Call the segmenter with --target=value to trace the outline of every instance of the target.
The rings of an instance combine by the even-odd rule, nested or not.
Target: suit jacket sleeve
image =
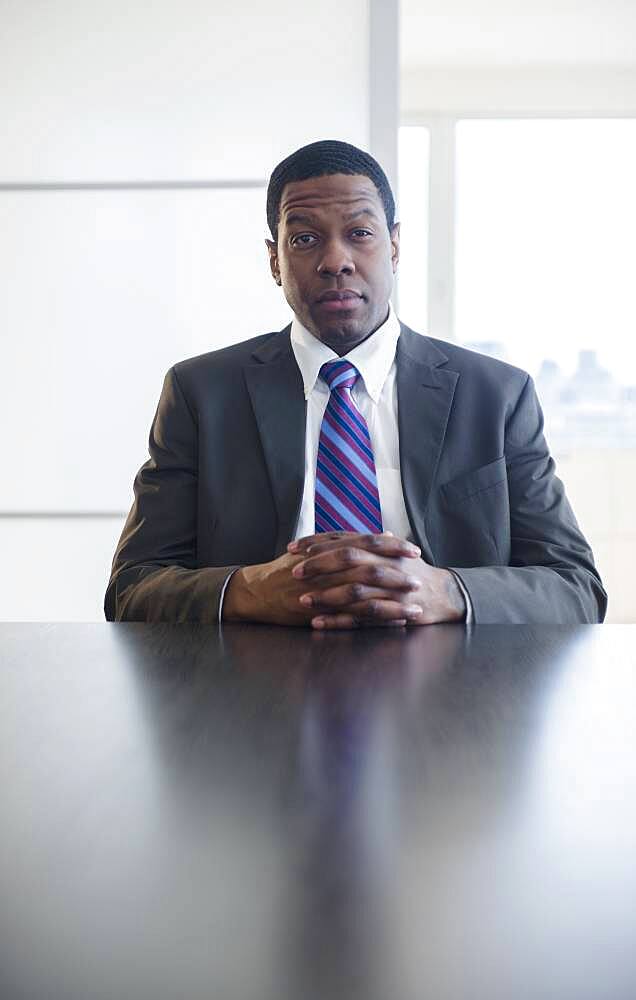
[[[451,567],[462,581],[471,599],[475,623],[539,623],[544,624],[595,623],[603,621],[607,605],[607,597],[594,563],[592,552],[580,530],[561,483],[554,473],[555,464],[549,453],[543,432],[543,416],[531,376],[527,378],[506,424],[505,449],[510,509],[511,556],[509,566]]]
[[[110,621],[184,622],[217,623],[219,616],[219,603],[225,582],[236,566],[218,567],[197,567],[198,433],[197,421],[182,392],[175,369],[171,368],[165,377],[162,391],[149,436],[150,459],[141,467],[134,480],[134,500],[115,553],[104,605],[106,619]]]

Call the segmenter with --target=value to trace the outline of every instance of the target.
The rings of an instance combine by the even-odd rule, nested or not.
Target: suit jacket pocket
[[[440,486],[439,528],[439,565],[455,566],[508,565],[511,552],[509,499],[505,456],[493,462],[458,476]]]
[[[447,507],[453,507],[476,495],[491,489],[507,481],[507,476],[505,456],[501,456],[493,462],[470,471],[463,473],[440,486],[440,491],[445,501]]]

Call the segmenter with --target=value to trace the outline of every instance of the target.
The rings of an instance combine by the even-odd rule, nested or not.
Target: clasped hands
[[[364,626],[401,626],[465,620],[466,605],[454,574],[448,570],[432,566],[423,561],[418,547],[387,532],[380,534],[358,534],[350,532],[330,532],[306,537],[289,543],[286,553],[271,562],[241,568],[234,573],[228,585],[223,606],[223,621],[251,621],[285,625],[310,625],[316,629],[349,629]]]

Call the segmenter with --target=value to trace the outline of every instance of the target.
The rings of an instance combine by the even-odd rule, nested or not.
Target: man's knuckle
[[[354,564],[357,560],[358,554],[358,550],[351,546],[345,546],[341,551],[341,558],[342,562],[346,565],[350,565]]]
[[[349,596],[352,601],[359,601],[364,597],[365,589],[364,585],[358,582],[355,582],[350,585],[350,589]]]

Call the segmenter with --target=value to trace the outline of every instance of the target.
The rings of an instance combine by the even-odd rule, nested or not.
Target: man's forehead
[[[368,209],[372,212],[377,211],[380,201],[377,190],[372,180],[364,175],[347,175],[338,174],[322,176],[301,181],[288,182],[284,188],[281,196],[280,213],[282,217],[297,209],[318,210],[333,207],[345,210],[360,209]]]

